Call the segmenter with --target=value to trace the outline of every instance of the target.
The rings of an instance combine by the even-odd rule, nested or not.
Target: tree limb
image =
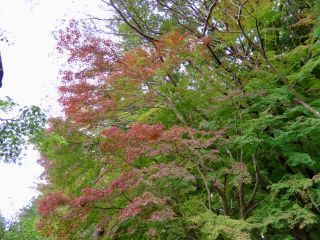
[[[202,35],[205,36],[206,34],[206,33],[208,26],[213,10],[217,3],[217,0],[214,0],[210,6],[208,14],[206,19],[204,28],[203,33]]]

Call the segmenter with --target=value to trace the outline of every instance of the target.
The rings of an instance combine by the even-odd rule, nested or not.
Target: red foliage
[[[83,206],[88,202],[96,201],[108,195],[108,193],[104,190],[106,189],[98,189],[86,188],[82,190],[82,194],[80,197],[76,198],[72,201],[72,203],[78,206]]]
[[[37,200],[37,205],[39,213],[43,216],[53,213],[57,207],[67,204],[69,200],[63,193],[59,191],[60,192],[53,192],[48,194],[43,198],[38,201]]]
[[[181,167],[173,163],[166,164],[160,163],[162,164],[155,164],[144,170],[151,176],[147,179],[152,180],[169,177],[176,178],[180,178],[184,179],[188,181],[194,181],[195,177],[186,169],[187,168]]]
[[[138,158],[144,153],[144,150],[140,147],[130,147],[129,145],[126,149],[126,161],[127,163],[131,163]]]
[[[140,183],[142,179],[141,176],[141,171],[137,170],[132,170],[128,172],[125,172],[118,177],[111,181],[108,187],[101,189],[97,189],[87,188],[83,189],[82,194],[80,197],[76,198],[72,201],[72,203],[78,206],[83,206],[87,203],[97,201],[107,197],[109,197],[120,194],[126,190],[137,187]]]
[[[116,127],[112,127],[101,132],[101,135],[105,137],[105,141],[102,144],[102,149],[106,152],[114,151],[118,152],[122,149],[124,149],[126,154],[126,162],[130,163],[142,155],[145,151],[143,147],[144,143],[151,142],[161,137],[163,130],[163,125],[159,124],[154,125],[150,125],[137,123],[137,124],[133,125],[129,130],[125,132]]]
[[[165,131],[162,124],[150,125],[137,123],[131,127],[126,131],[122,131],[116,127],[112,127],[101,132],[101,135],[105,137],[105,139],[101,146],[103,151],[109,154],[120,154],[125,153],[126,163],[130,163],[142,156],[153,157],[159,155],[163,155],[176,154],[180,151],[190,151],[198,149],[208,149],[207,154],[202,157],[209,159],[215,159],[219,151],[212,147],[218,140],[224,138],[223,131],[214,132],[210,131],[201,131],[189,128],[175,126]]]
[[[184,127],[177,126],[173,126],[173,127],[166,131],[163,135],[163,139],[166,139],[168,141],[172,141],[176,140],[181,139],[183,135],[187,132],[188,132],[189,129]]]
[[[59,32],[59,38],[58,49],[62,52],[66,51],[69,55],[68,62],[70,67],[61,72],[63,85],[59,89],[61,96],[59,101],[64,107],[65,112],[68,117],[76,122],[88,124],[98,121],[108,111],[112,110],[116,105],[114,100],[108,92],[110,85],[106,80],[111,72],[115,72],[117,63],[120,59],[120,54],[116,44],[109,40],[105,40],[88,35],[80,31],[77,22],[71,22],[67,29]]]
[[[66,115],[76,123],[81,124],[90,125],[105,119],[107,113],[115,111],[124,104],[130,104],[131,107],[136,104],[143,108],[141,101],[150,105],[154,101],[149,102],[151,96],[153,101],[157,93],[150,89],[146,91],[143,88],[147,82],[153,78],[157,72],[169,73],[176,69],[178,69],[183,62],[190,61],[189,55],[194,51],[195,47],[203,45],[205,41],[192,38],[187,34],[183,34],[176,31],[171,32],[161,38],[153,47],[149,46],[143,46],[134,50],[121,53],[118,45],[109,40],[98,38],[80,30],[79,25],[75,22],[71,22],[67,29],[63,31],[59,31],[59,38],[58,49],[62,52],[67,52],[69,66],[61,72],[63,85],[59,89],[61,94],[60,103],[63,105]]]
[[[161,62],[159,58],[155,56],[154,51],[150,51],[150,49],[145,48],[141,47],[133,51],[125,52],[122,61],[122,71],[119,71],[117,77],[124,77],[129,78],[133,80],[138,83],[141,83],[147,79],[148,79],[154,75],[156,71],[160,68]]]
[[[173,210],[169,207],[166,207],[162,209],[153,213],[152,214],[150,218],[151,221],[165,221],[174,219],[175,215],[176,215]]]
[[[186,33],[181,33],[177,31],[172,31],[162,37],[161,40],[156,43],[156,54],[159,58],[161,57],[165,59],[171,64],[176,63],[176,64],[180,62],[181,61],[176,61],[178,56],[189,52],[190,48],[190,43],[191,43],[190,39],[187,38],[191,37]]]
[[[161,136],[163,129],[163,125],[159,124],[154,125],[150,125],[138,123],[136,124],[134,124],[127,132],[126,137],[128,140],[129,138],[131,142],[136,142],[151,141],[157,139]]]
[[[166,200],[155,196],[152,193],[148,192],[144,192],[142,195],[134,199],[133,200],[130,204],[128,204],[126,208],[123,209],[120,213],[119,219],[122,221],[123,221],[131,217],[135,216],[140,213],[143,209],[145,207],[149,205],[160,205],[165,204]]]
[[[117,127],[115,126],[113,126],[108,129],[104,130],[101,132],[101,136],[104,136],[106,139],[106,141],[102,143],[102,149],[106,151],[110,151],[115,150],[122,148],[125,144],[126,140],[126,134]]]

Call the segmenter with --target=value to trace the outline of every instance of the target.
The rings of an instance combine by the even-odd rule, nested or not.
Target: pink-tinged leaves
[[[76,123],[88,125],[101,121],[105,117],[107,113],[115,111],[122,106],[123,102],[130,102],[131,106],[135,104],[141,108],[145,105],[156,104],[150,99],[155,99],[156,92],[150,89],[147,93],[141,87],[160,72],[171,72],[180,67],[182,63],[191,60],[187,56],[191,54],[197,46],[201,46],[204,44],[202,40],[198,40],[180,32],[176,31],[171,32],[165,35],[158,41],[154,47],[146,46],[142,46],[136,49],[123,53],[118,45],[112,41],[93,36],[82,29],[79,23],[72,21],[68,27],[64,30],[59,31],[58,38],[58,51],[68,54],[68,64],[61,72],[62,85],[59,89],[61,94],[60,103],[63,105],[66,115]],[[128,91],[122,91],[126,89],[131,89]]]
[[[141,147],[127,147],[126,152],[126,161],[127,163],[131,163],[138,158],[139,158],[144,151],[143,150]]]
[[[62,85],[59,89],[61,94],[59,101],[63,105],[66,115],[77,124],[90,124],[101,120],[102,116],[116,107],[115,99],[109,94],[110,84],[106,79],[112,74],[116,72],[115,67],[119,61],[121,56],[117,45],[109,40],[100,39],[86,34],[80,31],[77,23],[71,22],[67,29],[59,32],[59,38],[58,49],[62,52],[68,52],[68,67],[61,71]]]
[[[101,146],[104,151],[109,152],[118,152],[124,149],[126,157],[126,163],[132,163],[136,159],[140,157],[145,151],[143,146],[149,142],[155,141],[161,137],[163,130],[163,125],[159,124],[153,125],[142,124],[138,123],[129,128],[129,130],[125,132],[116,127],[112,127],[108,129],[101,132],[101,134],[105,139]]]
[[[249,172],[248,171],[246,164],[242,162],[233,162],[231,166],[230,173],[231,173],[235,176],[235,180],[236,184],[243,183],[247,184],[251,182],[251,176]]]
[[[112,127],[101,132],[101,134],[105,139],[101,146],[103,151],[107,152],[109,154],[120,154],[125,153],[124,159],[126,163],[130,164],[140,157],[142,156],[151,157],[155,157],[159,155],[163,155],[178,154],[182,151],[190,151],[202,149],[207,149],[205,155],[203,155],[203,159],[213,160],[217,158],[219,151],[212,147],[218,140],[224,138],[223,133],[219,131],[217,132],[200,131],[190,128],[175,126],[165,131],[162,124],[150,125],[137,123],[130,127],[127,131],[123,131],[116,127]]]
[[[74,199],[72,203],[78,206],[84,206],[87,202],[91,202],[99,200],[102,198],[107,196],[109,194],[104,190],[106,189],[99,190],[101,189],[98,189],[86,188],[82,190],[82,196],[79,197]]]
[[[160,222],[174,219],[176,215],[172,209],[169,207],[167,206],[162,209],[158,211],[153,212],[150,217],[150,220],[153,221],[160,221]]]
[[[187,181],[195,181],[195,177],[186,169],[187,168],[181,167],[173,163],[168,163],[170,164],[157,164],[153,165],[146,169],[144,170],[150,175],[148,179],[150,180],[154,180],[168,177],[175,178],[179,178],[183,179]]]
[[[142,124],[138,123],[138,124],[133,125],[129,130],[126,135],[127,139],[130,139],[131,141],[135,141],[139,142],[144,141],[149,141],[157,139],[161,136],[163,129],[163,125],[159,124],[153,125]]]
[[[83,189],[82,194],[80,197],[75,198],[72,202],[74,205],[79,206],[83,206],[87,203],[98,201],[104,198],[115,196],[116,196],[127,190],[136,188],[141,182],[142,181],[141,172],[141,171],[137,170],[132,170],[128,172],[125,172],[110,182],[109,184],[106,188],[100,189],[87,188]]]
[[[153,238],[157,236],[157,230],[153,228],[151,228],[147,233],[148,236],[152,238]]]
[[[102,144],[101,146],[103,151],[116,151],[122,148],[126,143],[126,138],[125,133],[115,126],[113,126],[101,132],[101,136],[105,137],[106,139]]]
[[[184,134],[188,132],[188,128],[178,126],[174,126],[168,130],[164,132],[163,136],[163,140],[164,139],[168,141],[174,141],[182,138],[183,134]]]
[[[69,200],[68,199],[62,192],[54,192],[47,194],[47,195],[38,201],[37,200],[37,205],[39,213],[43,216],[53,213],[59,206],[67,204]]]
[[[146,206],[155,205],[162,205],[166,203],[166,200],[155,196],[151,193],[146,191],[140,196],[133,199],[131,203],[128,204],[126,208],[123,209],[120,213],[119,219],[122,221],[135,216],[141,212]]]

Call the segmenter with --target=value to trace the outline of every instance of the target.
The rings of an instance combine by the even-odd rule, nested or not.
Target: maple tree
[[[100,2],[114,11],[114,18],[104,20],[113,22],[109,30],[121,38],[116,42],[104,37],[101,24],[88,28],[80,22],[72,21],[66,29],[59,32],[58,49],[69,56],[68,63],[61,73],[60,101],[65,111],[66,119],[52,119],[48,130],[39,146],[43,156],[42,161],[49,184],[42,189],[44,196],[38,202],[40,218],[38,229],[44,237],[55,239],[294,239],[317,239],[319,220],[319,152],[320,112],[319,97],[319,3],[313,0],[307,1],[183,1],[159,0],[137,1],[112,0]],[[98,16],[89,20],[102,21]]]

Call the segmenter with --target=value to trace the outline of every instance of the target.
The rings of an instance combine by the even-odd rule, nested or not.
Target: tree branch
[[[140,36],[151,42],[157,42],[158,40],[146,34],[142,31],[136,27],[132,25],[120,10],[115,4],[113,1],[114,0],[110,0],[110,4],[116,11],[121,17],[124,22],[132,29],[137,32]],[[104,0],[100,0],[102,1],[106,3]]]
[[[243,9],[243,8],[248,1],[249,0],[245,0],[239,7],[237,18],[237,22],[240,29],[243,35],[247,40],[261,55],[266,62],[270,67],[273,73],[275,73],[283,84],[287,87],[290,92],[295,98],[297,102],[301,104],[301,105],[315,116],[320,119],[320,113],[302,99],[302,96],[290,85],[289,81],[272,63],[266,54],[264,50],[264,47],[263,49],[255,44],[248,35],[247,35],[241,22],[241,17]],[[257,30],[259,35],[260,31],[258,30]]]
[[[258,188],[259,182],[259,172],[258,168],[255,154],[252,154],[252,158],[255,171],[255,183],[254,188],[249,199],[248,200],[247,205],[246,203],[246,207],[250,206],[256,194]]]
[[[203,33],[202,35],[205,36],[206,34],[206,33],[208,26],[213,10],[217,3],[217,0],[214,0],[210,6],[208,14],[206,19],[204,28]]]

